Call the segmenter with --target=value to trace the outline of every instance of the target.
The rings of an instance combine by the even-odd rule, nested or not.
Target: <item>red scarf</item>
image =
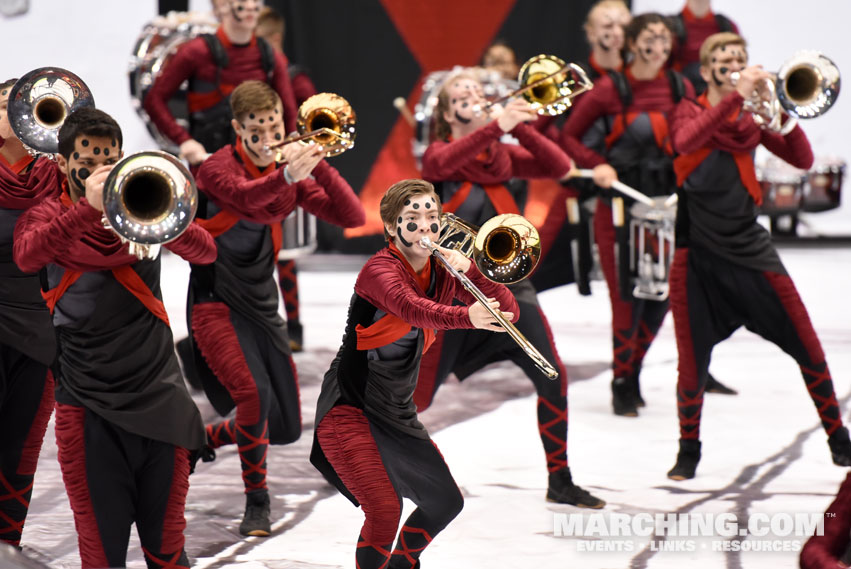
[[[649,118],[657,147],[664,150],[669,155],[673,154],[669,133],[667,117],[661,111],[629,111],[623,108],[623,112],[615,116],[610,132],[605,139],[607,148],[611,148],[614,143],[622,137],[628,127],[642,114],[646,114]],[[627,81],[631,85],[639,81],[634,76],[629,66],[624,73]],[[656,81],[664,76],[664,71],[660,70],[656,77],[649,81]]]
[[[187,95],[187,104],[190,112],[196,112],[208,109],[214,106],[230,95],[237,85],[220,82],[215,90],[204,92],[189,92]],[[220,26],[215,34],[225,51],[231,49],[234,45],[224,31],[223,27]],[[247,47],[255,47],[257,43],[256,35],[252,35],[250,42]]]
[[[366,328],[359,324],[356,326],[357,340],[357,350],[363,350],[372,349],[388,345],[400,339],[411,331],[412,326],[397,316],[390,314],[386,314],[381,318]],[[388,247],[403,264],[407,271],[415,280],[421,291],[426,294],[431,281],[431,264],[430,259],[421,271],[416,272],[399,249],[390,240]],[[427,351],[434,341],[436,332],[432,329],[423,329],[424,335],[424,343],[423,354]]]
[[[761,141],[761,129],[753,122],[750,113],[743,113],[737,108],[726,118],[721,126],[715,130],[707,146],[692,153],[678,156],[674,161],[674,167],[677,178],[677,182],[680,186],[704,159],[715,149],[730,153],[733,157],[743,183],[756,204],[761,206],[762,200],[761,187],[756,177],[752,152]],[[705,93],[697,99],[697,103],[706,109],[712,108]]]

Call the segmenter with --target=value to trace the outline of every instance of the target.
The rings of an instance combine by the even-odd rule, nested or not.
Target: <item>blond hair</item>
[[[437,102],[433,110],[432,115],[434,122],[435,138],[438,140],[446,140],[451,134],[451,127],[443,115],[448,111],[450,106],[449,102],[448,87],[451,83],[459,79],[466,78],[478,82],[477,76],[470,70],[464,70],[451,74],[443,83],[439,93]]]
[[[717,49],[731,45],[737,45],[741,46],[747,59],[747,44],[745,39],[737,34],[732,32],[720,32],[710,36],[702,43],[699,53],[701,67],[709,67],[711,63],[712,53]]]
[[[266,39],[278,33],[283,38],[285,31],[285,21],[282,15],[269,6],[264,6],[259,15],[255,29],[255,34],[259,37]]]
[[[442,213],[442,206],[441,201],[432,184],[422,179],[406,179],[393,184],[384,194],[380,202],[380,215],[382,220],[385,225],[384,234],[386,240],[390,240],[391,236],[387,230],[386,225],[393,225],[398,221],[397,218],[405,205],[405,202],[418,195],[428,194],[432,195],[435,199],[438,214]]]
[[[277,92],[264,82],[256,80],[250,80],[242,83],[233,90],[230,99],[230,104],[233,117],[238,121],[242,121],[247,114],[263,111],[271,111],[281,104],[281,100]]]

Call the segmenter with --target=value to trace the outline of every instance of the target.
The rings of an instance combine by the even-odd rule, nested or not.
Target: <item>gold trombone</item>
[[[566,63],[556,56],[541,54],[531,58],[521,67],[518,78],[520,88],[500,98],[473,109],[478,112],[488,112],[491,107],[513,97],[522,96],[536,109],[538,114],[555,116],[564,112],[572,105],[571,99],[580,94],[593,88],[593,84],[583,69],[575,63]]]
[[[297,121],[298,135],[267,147],[267,151],[280,148],[294,142],[322,144],[328,157],[337,155],[354,147],[356,132],[356,114],[347,100],[339,95],[331,93],[319,93],[305,100],[299,108]],[[280,150],[276,158],[276,162],[281,162],[282,158]]]
[[[483,275],[491,281],[506,284],[516,283],[530,275],[540,258],[541,250],[540,238],[536,229],[529,221],[517,214],[504,214],[493,217],[480,228],[466,222],[452,214],[444,213],[441,217],[442,229],[439,244],[444,247],[455,249],[471,259]],[[489,312],[499,324],[533,361],[537,368],[550,379],[558,379],[559,373],[555,368],[500,311],[491,308],[485,295],[467,276],[453,268],[437,246],[427,237],[423,237],[420,242],[421,246],[429,250],[443,265]]]

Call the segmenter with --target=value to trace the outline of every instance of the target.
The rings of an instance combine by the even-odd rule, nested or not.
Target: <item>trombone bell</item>
[[[805,50],[796,53],[782,66],[777,75],[777,97],[781,106],[791,115],[800,118],[812,118],[825,113],[835,102],[838,96],[841,82],[839,69],[829,58],[817,51]]]
[[[353,147],[356,134],[356,115],[353,109],[346,99],[336,94],[330,93],[319,93],[308,98],[299,108],[297,123],[299,134],[318,132],[300,141],[306,145],[311,140],[324,146],[328,156],[333,156],[341,153]]]
[[[518,78],[523,97],[537,109],[538,114],[555,116],[564,112],[572,105],[571,99],[577,95],[592,88],[592,83],[582,68],[572,63],[568,65],[561,59],[552,55],[541,54],[529,59],[521,68]]]

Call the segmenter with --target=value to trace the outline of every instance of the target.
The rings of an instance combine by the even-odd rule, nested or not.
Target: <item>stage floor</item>
[[[824,434],[795,362],[773,345],[742,329],[715,350],[711,370],[721,381],[739,390],[739,396],[706,395],[702,425],[703,457],[694,480],[676,483],[664,476],[675,460],[678,435],[675,392],[677,358],[670,316],[646,359],[641,385],[647,404],[638,418],[614,417],[610,406],[610,309],[604,283],[594,283],[592,297],[580,297],[572,285],[539,295],[570,376],[569,458],[575,481],[609,503],[602,515],[627,514],[629,536],[609,537],[600,534],[601,513],[545,502],[546,470],[535,417],[535,397],[529,381],[511,364],[494,365],[460,384],[453,378],[439,393],[432,408],[421,415],[448,462],[467,502],[459,517],[435,539],[422,558],[423,568],[527,569],[532,567],[627,568],[759,568],[794,567],[806,536],[796,528],[784,532],[783,521],[796,516],[820,515],[831,501],[847,470],[832,465]],[[234,447],[219,449],[217,461],[199,466],[191,481],[186,511],[186,549],[196,568],[283,569],[354,568],[354,549],[363,514],[324,482],[308,462],[319,383],[340,343],[357,264],[335,257],[314,257],[306,262],[299,276],[306,351],[295,356],[300,378],[304,432],[297,444],[270,448],[268,464],[274,534],[268,538],[242,538],[237,530],[244,506],[239,460]],[[847,282],[851,282],[851,249],[785,247],[780,253],[800,292],[825,349],[845,418],[851,396],[851,333]],[[25,554],[54,568],[79,568],[76,533],[58,467],[52,420],[41,456],[23,542]],[[690,523],[718,519],[727,512],[743,527],[762,519],[761,528],[777,521],[779,536],[725,538],[711,527],[677,536],[636,536],[638,514],[689,514]],[[164,258],[163,293],[177,339],[185,334],[184,307],[188,266],[171,255]],[[128,556],[128,568],[145,568],[135,531]],[[195,396],[206,422],[216,416],[202,395]],[[577,536],[576,522],[583,522],[587,533]]]

